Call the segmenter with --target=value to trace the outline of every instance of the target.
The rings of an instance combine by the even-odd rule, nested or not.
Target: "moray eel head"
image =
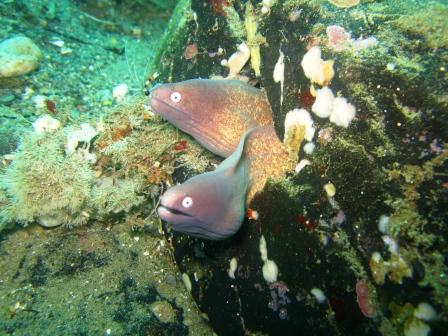
[[[245,201],[249,183],[248,163],[244,155],[244,149],[246,136],[243,136],[236,150],[213,171],[198,175],[188,180],[184,183],[173,187],[167,190],[160,199],[160,205],[157,210],[159,217],[171,224],[173,230],[178,231],[206,239],[216,240],[228,238],[238,231],[243,221],[245,212]]]
[[[234,188],[230,185],[226,176],[213,172],[197,175],[183,184],[171,188],[160,198],[160,205],[157,210],[159,217],[167,222],[171,224],[173,230],[189,234],[190,235],[202,238],[215,240],[224,239],[231,236],[239,230],[244,217],[244,199],[242,202],[240,195],[236,194]]]
[[[183,131],[191,135],[200,143],[213,152],[220,155],[228,156],[228,153],[222,150],[220,143],[221,134],[216,130],[217,126],[214,121],[213,116],[217,106],[223,105],[223,101],[222,93],[218,90],[212,90],[205,85],[204,80],[191,80],[179,83],[173,83],[157,85],[151,91],[151,107],[153,111]]]
[[[198,108],[198,103],[204,100],[203,92],[197,87],[193,81],[187,81],[182,83],[160,84],[154,87],[150,92],[151,98],[151,106],[154,111],[165,119],[182,129],[186,127],[185,123],[188,123],[189,119],[194,119],[194,114],[190,111],[196,111]]]

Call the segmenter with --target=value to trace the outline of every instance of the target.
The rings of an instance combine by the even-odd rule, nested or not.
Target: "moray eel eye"
[[[193,201],[191,197],[185,197],[182,201],[182,206],[185,208],[189,208],[193,203]]]
[[[171,95],[171,101],[175,103],[180,102],[181,100],[181,94],[178,92],[173,92]]]

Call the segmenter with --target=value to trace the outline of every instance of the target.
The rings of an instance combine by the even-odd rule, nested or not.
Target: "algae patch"
[[[398,28],[408,33],[412,36],[420,37],[424,46],[431,49],[446,48],[448,47],[448,38],[446,33],[448,30],[448,23],[447,19],[448,15],[448,7],[444,4],[430,4],[419,10],[417,10],[415,14],[405,15],[398,19],[394,23]]]

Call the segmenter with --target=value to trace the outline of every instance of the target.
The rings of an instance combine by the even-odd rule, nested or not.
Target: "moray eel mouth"
[[[158,114],[162,114],[164,116],[171,113],[175,112],[180,113],[184,113],[183,111],[175,107],[168,103],[163,100],[153,96],[151,96],[151,106],[154,112]]]
[[[194,220],[194,217],[190,215],[189,214],[173,208],[171,208],[165,205],[161,204],[157,209],[157,212],[160,218],[168,222],[183,220]]]
[[[162,202],[157,209],[158,216],[163,220],[171,224],[172,229],[175,231],[186,233],[194,236],[206,239],[210,239],[211,236],[214,239],[222,239],[215,231],[211,230],[210,226],[200,220],[189,214],[178,209],[170,207]]]

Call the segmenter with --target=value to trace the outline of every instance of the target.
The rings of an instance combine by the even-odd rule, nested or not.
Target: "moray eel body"
[[[223,157],[228,157],[236,148],[243,134],[254,127],[273,124],[271,108],[264,92],[245,83],[237,80],[225,80],[193,79],[182,82],[158,85],[151,90],[151,107],[154,112],[174,125],[195,138],[199,143],[212,152]]]
[[[208,239],[224,239],[230,237],[239,230],[243,221],[247,202],[251,200],[255,194],[263,188],[267,179],[284,177],[287,170],[291,168],[287,151],[279,140],[272,125],[255,127],[243,135],[236,150],[213,171],[198,175],[177,186],[171,188],[161,197],[158,212],[159,216],[164,220],[171,223],[173,230]]]
[[[230,237],[239,230],[244,219],[246,204],[250,202],[254,195],[263,188],[268,178],[282,178],[292,166],[286,149],[277,137],[273,125],[271,109],[264,92],[240,81],[232,80],[217,80],[196,79],[178,83],[159,85],[151,90],[151,104],[153,111],[193,137],[205,147],[216,154],[227,158],[214,171],[201,174],[167,190],[160,200],[160,205],[157,210],[159,217],[171,224],[174,230],[207,239],[224,239]]]

